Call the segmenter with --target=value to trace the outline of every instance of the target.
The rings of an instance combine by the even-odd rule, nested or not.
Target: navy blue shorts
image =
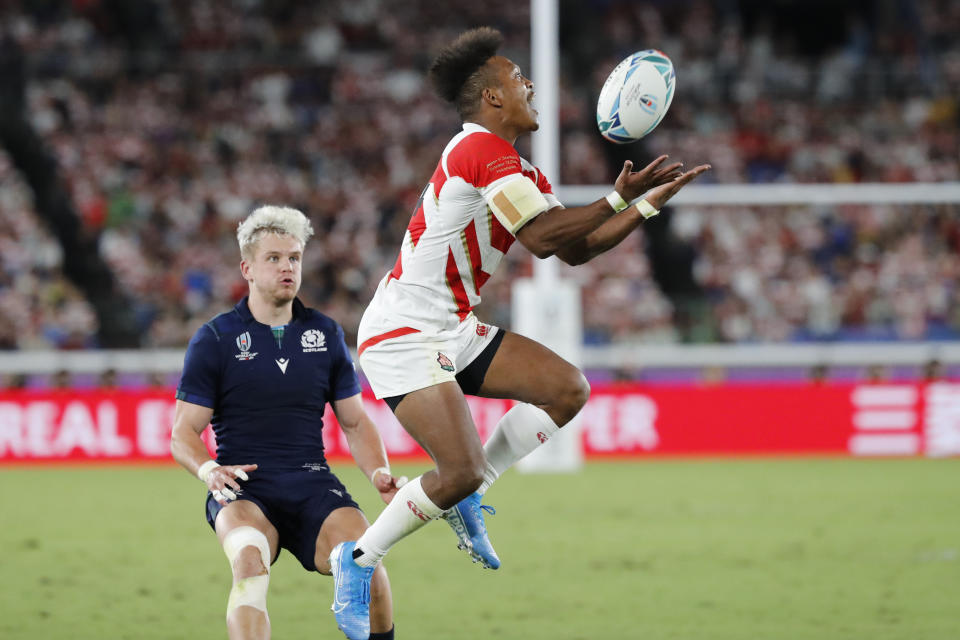
[[[344,486],[327,467],[314,466],[311,470],[307,468],[289,471],[267,471],[260,469],[251,473],[248,481],[240,481],[242,490],[237,500],[248,500],[256,504],[279,533],[279,546],[293,554],[307,571],[315,571],[316,539],[323,523],[331,512],[342,507],[359,508]],[[215,520],[222,507],[208,491],[206,502],[206,518],[211,527],[215,529]],[[277,560],[273,557],[271,564]]]

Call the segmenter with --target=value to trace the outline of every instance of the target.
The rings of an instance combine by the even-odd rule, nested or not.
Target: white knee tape
[[[241,606],[249,606],[265,612],[266,608],[266,600],[269,582],[270,554],[269,543],[265,535],[254,527],[248,526],[242,526],[232,530],[223,539],[223,549],[232,567],[236,557],[245,547],[252,546],[259,550],[261,558],[267,574],[248,577],[237,580],[232,587],[228,601],[227,612],[228,618],[232,611]]]
[[[227,612],[227,618],[237,608],[243,606],[250,606],[266,613],[266,599],[269,582],[269,575],[260,575],[239,580],[232,587],[228,601]]]
[[[269,543],[265,535],[257,529],[251,526],[242,526],[234,529],[227,533],[222,543],[223,549],[232,567],[232,565],[236,557],[244,547],[251,546],[257,548],[260,552],[264,566],[269,572],[270,562],[270,554]]]

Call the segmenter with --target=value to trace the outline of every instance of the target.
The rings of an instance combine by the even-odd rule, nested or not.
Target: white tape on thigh
[[[270,559],[269,543],[265,535],[254,527],[248,526],[241,526],[227,533],[223,541],[223,549],[232,567],[235,560],[243,548],[251,546],[259,550],[262,562],[267,574],[243,578],[235,582],[230,593],[227,609],[227,617],[236,608],[242,606],[250,606],[262,611],[266,611],[266,599],[269,581]]]

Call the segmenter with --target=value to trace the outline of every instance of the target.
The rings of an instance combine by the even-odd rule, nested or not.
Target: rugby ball
[[[620,144],[633,142],[646,136],[661,122],[672,101],[675,85],[675,71],[671,60],[661,51],[651,49],[634,53],[618,64],[609,75],[601,90],[597,106],[597,122],[601,135],[609,141]]]

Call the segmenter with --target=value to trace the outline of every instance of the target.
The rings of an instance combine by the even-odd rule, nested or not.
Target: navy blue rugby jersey
[[[326,403],[356,395],[360,388],[342,329],[335,321],[294,299],[292,319],[278,341],[270,327],[253,319],[245,297],[230,311],[219,315],[199,329],[190,341],[176,395],[177,399],[213,409],[212,424],[217,440],[217,461],[222,464],[258,464],[261,469],[291,469],[324,461],[322,432],[323,418]]]

